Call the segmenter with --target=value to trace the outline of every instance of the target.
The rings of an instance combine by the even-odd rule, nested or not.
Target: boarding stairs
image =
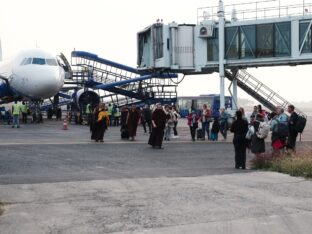
[[[279,106],[286,109],[291,103],[282,97],[260,81],[253,76],[244,69],[236,69],[231,71],[227,70],[225,72],[225,76],[231,81],[237,80],[237,85],[242,89],[248,94],[254,98],[266,107],[271,111],[275,111],[276,107]],[[300,115],[307,117],[304,113],[297,108],[296,107],[296,112]]]
[[[174,74],[149,73],[141,74],[137,69],[105,59],[98,57],[97,55],[81,51],[72,51],[71,65],[73,66],[72,78],[68,83],[84,84],[85,87],[87,87],[100,90],[99,93],[103,102],[111,102],[119,106],[136,103],[145,102],[149,104],[153,104],[159,101],[171,103],[176,101],[177,93],[177,86],[173,80],[178,77]]]

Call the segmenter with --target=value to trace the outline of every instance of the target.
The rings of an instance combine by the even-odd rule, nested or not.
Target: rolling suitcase
[[[129,133],[127,129],[123,129],[121,132],[121,138],[124,139],[129,139]]]
[[[203,137],[203,130],[201,129],[197,129],[197,139],[202,139]]]

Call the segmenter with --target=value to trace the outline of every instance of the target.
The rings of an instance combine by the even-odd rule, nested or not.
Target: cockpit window
[[[43,58],[33,58],[32,64],[43,65],[47,64],[46,63],[45,59]]]
[[[23,60],[25,62],[21,65],[28,65],[32,63],[32,58],[27,58]]]
[[[57,62],[56,59],[46,59],[46,64],[52,66],[57,66]]]
[[[20,64],[20,65],[24,65],[24,64],[27,59],[28,58],[24,58]]]

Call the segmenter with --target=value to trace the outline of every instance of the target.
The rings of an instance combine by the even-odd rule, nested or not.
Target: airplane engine
[[[85,111],[87,104],[91,104],[92,109],[93,108],[100,103],[100,96],[94,91],[90,89],[81,89],[74,93],[73,98],[75,104],[79,110]]]

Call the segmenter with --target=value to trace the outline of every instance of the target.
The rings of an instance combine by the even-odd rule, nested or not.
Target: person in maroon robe
[[[128,129],[129,133],[129,137],[131,141],[134,141],[136,134],[137,129],[140,117],[140,113],[137,109],[135,105],[132,105],[131,110],[129,112],[127,122]]]
[[[152,132],[149,139],[148,144],[155,148],[161,149],[164,134],[164,130],[166,125],[166,115],[161,105],[159,104],[157,104],[157,106],[155,110],[152,115]]]

